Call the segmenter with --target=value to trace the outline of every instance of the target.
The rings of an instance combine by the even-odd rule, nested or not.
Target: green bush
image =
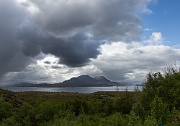
[[[5,101],[3,97],[0,97],[0,121],[1,121],[6,118],[10,117],[12,114],[12,108],[13,108],[11,104],[10,103]]]

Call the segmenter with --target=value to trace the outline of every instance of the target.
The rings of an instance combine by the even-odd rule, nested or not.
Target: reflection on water
[[[135,91],[138,87],[138,90],[142,91],[142,86],[137,86],[139,87],[132,85],[134,86],[130,85],[132,86],[120,86],[116,87],[118,86],[106,87],[51,87],[53,88],[47,87],[21,87],[5,86],[3,86],[0,88],[10,90],[15,92],[28,91],[39,91],[54,92],[72,92],[87,93],[93,93],[99,91]]]

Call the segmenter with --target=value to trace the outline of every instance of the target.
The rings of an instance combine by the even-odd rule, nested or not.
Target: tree
[[[1,122],[3,118],[4,119],[10,117],[12,114],[12,105],[9,103],[5,101],[4,101],[3,97],[0,97],[0,120]]]
[[[144,90],[143,88],[144,95],[143,99],[146,101],[143,101],[148,107],[149,110],[150,106],[148,106],[152,101],[155,97],[156,96],[162,99],[162,101],[168,105],[169,106],[176,107],[176,108],[180,107],[180,95],[179,97],[180,91],[180,71],[176,70],[173,68],[166,68],[166,72],[165,70],[163,74],[161,72],[155,73],[149,73],[147,76],[147,81],[146,79]]]

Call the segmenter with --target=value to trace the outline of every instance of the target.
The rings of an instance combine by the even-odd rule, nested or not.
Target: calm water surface
[[[127,91],[125,90],[130,91],[135,91],[136,88],[137,90],[137,86],[132,86],[133,85],[129,86],[120,86],[116,87],[118,86],[104,87],[44,87],[46,88],[42,87],[21,87],[5,86],[1,86],[2,89],[5,89],[10,90],[15,92],[28,91],[39,91],[54,92],[72,92],[87,93],[93,93],[99,91]],[[141,90],[142,90],[142,86],[138,86],[138,89]]]

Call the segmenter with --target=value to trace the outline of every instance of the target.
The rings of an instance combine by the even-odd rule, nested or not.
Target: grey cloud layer
[[[96,37],[103,39],[114,40],[120,40],[129,38],[132,39],[137,38],[141,31],[142,30],[138,27],[142,24],[137,14],[139,12],[146,8],[147,0],[114,0],[110,1],[98,0],[90,0],[92,1],[85,0],[81,0],[77,1],[69,0],[65,1],[65,0],[54,1],[50,0],[40,1],[31,0],[31,2],[35,4],[38,7],[39,11],[34,17],[34,21],[42,28],[46,31],[54,35],[59,36],[68,36],[76,34],[80,32],[88,32],[92,34]]]
[[[76,1],[72,0],[30,0],[26,3],[19,5],[15,1],[7,0],[0,0],[0,69],[1,67],[0,76],[8,72],[18,71],[23,69],[28,64],[31,62],[31,58],[36,56],[41,53],[50,54],[54,55],[60,58],[60,63],[73,67],[79,67],[87,64],[91,58],[96,58],[100,53],[99,48],[102,43],[100,42],[106,40],[110,41],[119,40],[129,40],[138,39],[141,32],[140,26],[141,24],[141,20],[136,14],[147,8],[146,6],[149,0],[113,0],[109,1],[99,0],[80,0]],[[38,11],[33,13],[28,12],[27,8],[32,5],[35,6]]]
[[[23,12],[24,10],[14,2],[10,0],[5,0],[7,1],[1,0],[0,1],[0,70],[0,78],[4,73],[12,71],[17,71],[21,70],[28,64],[29,60],[30,59],[26,57],[22,54],[21,49],[21,44],[16,38],[17,29],[19,25],[23,22],[24,16],[25,13]]]

